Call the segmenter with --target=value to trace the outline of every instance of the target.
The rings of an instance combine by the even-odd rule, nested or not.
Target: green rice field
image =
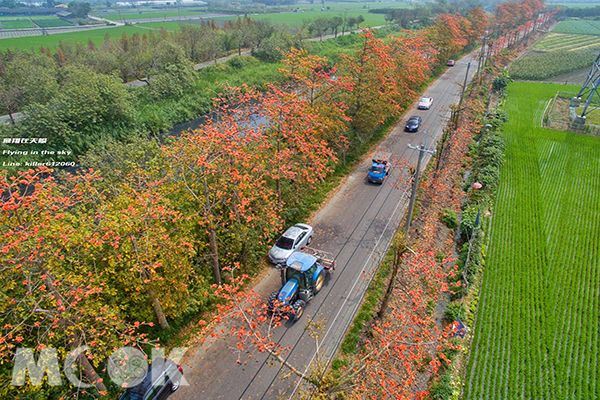
[[[1,20],[0,18],[0,23],[2,27],[2,29],[20,29],[35,28],[35,27],[29,19],[6,19],[3,16]]]
[[[512,64],[509,71],[512,78],[522,80],[544,80],[560,74],[591,66],[597,57],[597,51],[592,50],[575,52],[571,52],[564,50],[541,53],[530,53],[527,56],[516,61]]]
[[[579,34],[584,35],[600,35],[600,21],[587,20],[579,19],[569,19],[559,23],[552,31],[557,33]]]
[[[148,28],[134,26],[123,26],[119,27],[110,27],[85,31],[65,33],[42,36],[34,36],[3,39],[0,40],[0,51],[12,50],[16,48],[22,50],[30,50],[39,51],[41,45],[52,50],[56,48],[63,40],[75,41],[85,43],[90,39],[98,45],[104,42],[104,38],[107,33],[113,38],[120,37],[124,31],[130,36],[137,32],[141,35],[150,32]]]
[[[491,224],[488,253],[464,393],[464,399],[598,399],[600,390],[600,138],[542,128],[540,123],[547,103],[559,90],[577,92],[579,88],[575,86],[515,82],[509,85],[505,109],[510,119],[504,128],[507,140],[506,161],[501,170],[501,179]]]
[[[559,50],[574,51],[578,51],[597,48],[600,48],[600,36],[594,35],[567,34],[551,32],[533,46],[533,50],[546,51],[555,51]]]
[[[262,19],[277,23],[283,23],[293,25],[299,25],[306,21],[313,20],[319,18],[331,18],[342,15],[340,11],[302,11],[300,12],[290,12],[256,15],[252,15],[251,18],[256,19]],[[386,24],[385,18],[385,14],[369,14],[367,9],[362,11],[347,11],[346,14],[349,17],[355,17],[362,15],[365,21],[360,26],[380,26]],[[219,18],[218,20],[226,20],[232,18]]]
[[[28,17],[1,17],[0,22],[2,25],[2,29],[24,29],[42,27],[49,27],[72,26],[73,24],[69,22],[54,16],[35,16],[30,18]]]
[[[90,14],[97,17],[104,18],[114,21],[125,21],[135,19],[153,18],[176,17],[183,16],[202,15],[207,13],[199,10],[164,10],[144,9],[140,9],[140,11],[129,9],[127,9],[120,12],[120,13],[113,10],[107,11],[92,11]]]

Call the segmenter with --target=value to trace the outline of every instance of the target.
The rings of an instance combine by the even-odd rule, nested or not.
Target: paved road
[[[365,179],[370,162],[370,158],[360,165],[342,185],[340,191],[311,221],[316,231],[312,246],[336,253],[337,268],[318,296],[308,305],[304,316],[295,324],[288,323],[275,331],[274,339],[291,348],[287,359],[298,368],[307,369],[314,363],[316,345],[304,328],[311,318],[324,322],[326,332],[320,343],[323,355],[328,359],[335,353],[360,304],[371,277],[388,249],[390,242],[407,206],[408,193],[390,184],[406,172],[394,167],[387,182],[380,186],[367,183]],[[190,349],[184,363],[185,376],[190,386],[180,388],[172,399],[261,399],[292,398],[301,382],[284,368],[268,365],[265,354],[240,355],[236,352],[234,340],[218,340],[206,348]],[[415,145],[424,141],[424,129],[417,133],[405,133],[402,126],[410,115],[420,115],[429,129],[429,148],[434,148],[449,117],[449,104],[457,103],[470,56],[462,59],[429,87],[425,94],[434,98],[432,110],[422,111],[413,107],[380,146],[378,151],[391,152],[396,159],[408,159],[411,164],[416,164],[417,154],[406,147],[408,143]],[[278,272],[273,269],[255,289],[265,298],[280,285]],[[247,361],[246,365],[237,365],[237,358]],[[470,76],[476,71],[476,65],[472,65]]]

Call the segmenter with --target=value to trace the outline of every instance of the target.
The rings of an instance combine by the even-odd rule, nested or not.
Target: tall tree
[[[94,353],[93,366],[84,351],[77,355],[76,361],[87,382],[93,384],[101,394],[105,394],[106,388],[94,367],[116,348],[128,343],[138,344],[143,338],[133,326],[124,321],[119,309],[107,307],[111,294],[106,291],[107,277],[95,270],[96,239],[98,234],[93,205],[98,201],[97,192],[89,189],[98,176],[91,174],[65,177],[64,183],[60,185],[50,177],[47,167],[7,176],[4,172],[0,178],[0,194],[3,199],[0,216],[0,274],[2,278],[2,308],[3,322],[0,344],[0,357],[6,361],[12,361],[17,347],[33,347],[39,350],[45,347],[55,347],[63,355],[86,344]]]
[[[363,29],[363,44],[354,55],[343,55],[338,70],[340,76],[350,79],[352,86],[352,91],[346,93],[343,98],[348,107],[347,113],[352,119],[351,124],[358,136],[359,140],[364,140],[364,136],[369,134],[374,127],[383,122],[390,116],[397,115],[402,109],[397,100],[395,78],[393,72],[395,68],[394,60],[389,53],[389,46],[379,39],[375,38],[373,32]]]
[[[207,121],[203,127],[191,133],[184,134],[172,145],[163,148],[169,169],[169,180],[174,185],[172,190],[177,193],[179,203],[185,212],[195,215],[194,220],[198,228],[198,243],[208,243],[210,262],[215,283],[221,286],[221,258],[234,250],[233,242],[243,247],[249,242],[259,244],[280,226],[279,207],[273,205],[273,190],[268,188],[264,171],[267,160],[262,157],[262,151],[267,145],[260,135],[258,127],[240,121],[229,111],[225,110],[218,123]],[[246,103],[242,110],[250,106]]]

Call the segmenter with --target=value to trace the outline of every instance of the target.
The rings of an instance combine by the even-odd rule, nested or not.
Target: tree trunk
[[[208,230],[209,234],[209,239],[213,262],[213,272],[215,283],[219,286],[221,286],[221,281],[219,261],[218,248],[216,233],[213,221],[210,219],[210,226]],[[205,198],[206,204],[209,204],[210,198],[209,199],[208,184],[205,176],[203,183],[203,190]],[[205,209],[205,218],[210,216],[210,209]]]
[[[148,289],[148,294],[151,300],[155,313],[160,325],[163,330],[170,328],[170,327],[167,321],[161,305],[156,292],[152,289]]]
[[[216,237],[216,233],[212,226],[209,230],[210,248],[211,248],[213,263],[213,274],[215,279],[215,283],[219,286],[221,286],[221,280],[219,263],[218,248]]]
[[[378,313],[378,318],[382,318],[387,308],[390,296],[391,296],[392,292],[399,268],[401,264],[402,259],[402,255],[406,252],[406,248],[404,244],[400,243],[394,247],[394,259],[392,267],[392,274],[388,286]]]
[[[87,379],[95,386],[98,391],[102,393],[106,393],[107,389],[103,382],[101,377],[97,374],[95,370],[87,358],[84,353],[80,353],[76,359]]]

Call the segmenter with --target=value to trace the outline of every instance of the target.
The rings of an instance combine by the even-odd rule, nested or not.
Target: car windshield
[[[414,124],[418,123],[418,119],[414,118],[414,119],[412,118],[408,120],[409,125],[410,124]]]
[[[427,103],[429,102],[429,98],[425,98],[427,97],[421,99],[422,104],[423,103]]]
[[[384,171],[384,167],[382,166],[372,166],[370,170],[371,172],[376,173],[383,173]]]
[[[284,249],[289,250],[293,248],[294,241],[292,239],[282,236],[277,240],[276,245],[276,246],[281,248]]]

